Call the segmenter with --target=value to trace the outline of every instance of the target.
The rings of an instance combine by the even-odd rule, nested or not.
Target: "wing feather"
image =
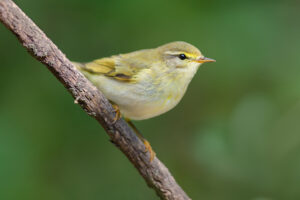
[[[102,74],[117,80],[129,82],[134,82],[139,72],[144,69],[149,67],[147,64],[149,59],[146,52],[144,52],[148,50],[142,50],[134,52],[127,54],[122,54],[110,57],[101,58],[88,63],[82,64],[74,64],[81,70],[93,74]]]

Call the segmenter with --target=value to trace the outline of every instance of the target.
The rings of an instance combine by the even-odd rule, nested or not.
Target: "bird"
[[[72,62],[83,74],[90,81],[105,95],[112,104],[116,112],[115,122],[122,116],[134,130],[139,138],[144,142],[146,150],[150,152],[150,161],[153,160],[156,154],[152,149],[150,144],[137,129],[132,122],[132,120],[143,120],[158,116],[174,108],[180,101],[184,95],[190,82],[196,73],[200,65],[207,62],[215,62],[215,60],[204,56],[198,48],[186,42],[180,41],[175,41],[155,48],[139,50],[128,53],[115,55],[94,60],[86,63]]]

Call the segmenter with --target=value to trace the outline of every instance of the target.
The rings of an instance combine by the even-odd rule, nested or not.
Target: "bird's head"
[[[159,47],[157,49],[160,55],[168,67],[175,69],[190,70],[188,69],[196,68],[203,63],[210,62],[215,62],[215,60],[213,59],[208,58],[204,57],[200,51],[194,46],[188,43],[179,41],[177,42],[172,42]]]

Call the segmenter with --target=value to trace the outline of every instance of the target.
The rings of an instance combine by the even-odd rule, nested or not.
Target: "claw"
[[[144,138],[143,142],[145,146],[145,150],[147,150],[144,152],[149,152],[150,156],[150,162],[152,162],[156,155],[157,154],[153,151],[151,146],[149,142],[145,139]]]
[[[115,112],[115,116],[113,120],[112,124],[115,124],[121,117],[121,113],[118,105],[116,104],[112,104],[112,106]]]
[[[149,152],[150,156],[150,162],[152,162],[156,155],[156,154],[153,150],[150,144],[143,136],[138,130],[135,126],[130,119],[126,118],[125,119],[127,122],[131,127],[134,131],[135,133],[138,137],[143,143],[145,147],[145,153],[148,152]]]

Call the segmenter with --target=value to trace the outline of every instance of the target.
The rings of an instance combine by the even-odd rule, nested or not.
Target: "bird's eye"
[[[185,60],[187,58],[185,54],[180,54],[179,57],[181,60]]]

